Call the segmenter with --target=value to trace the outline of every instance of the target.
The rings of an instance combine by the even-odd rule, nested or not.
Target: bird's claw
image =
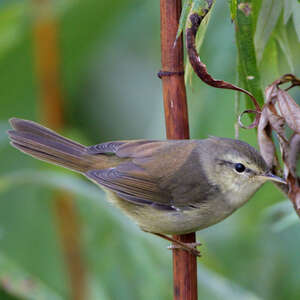
[[[182,249],[188,251],[198,257],[201,257],[201,255],[200,251],[197,250],[197,247],[202,245],[201,243],[195,242],[193,243],[184,243],[184,246],[177,244],[173,244],[168,246],[167,249],[171,250],[178,249]]]

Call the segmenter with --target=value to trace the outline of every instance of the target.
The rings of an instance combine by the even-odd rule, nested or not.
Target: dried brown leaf
[[[296,102],[294,100],[287,92],[280,89],[278,89],[277,96],[277,101],[278,105],[281,115],[285,120],[288,126],[297,133],[300,134],[300,108]]]
[[[288,195],[291,200],[292,200],[294,207],[294,208],[300,218],[300,189],[297,183],[294,184],[290,186],[290,191]]]
[[[296,167],[297,161],[299,157],[300,153],[300,136],[299,134],[295,134],[290,138],[289,145],[289,158],[288,156],[289,161],[288,163],[290,167],[290,171],[293,176],[296,177]]]
[[[268,118],[270,124],[272,128],[276,133],[283,141],[287,143],[287,140],[285,134],[285,119],[277,113],[277,111],[274,104],[271,102],[267,104],[267,108]]]
[[[298,214],[300,215],[300,188],[298,188],[297,191],[295,198],[294,203],[295,208]]]
[[[276,149],[271,136],[272,134],[271,127],[269,123],[268,114],[268,110],[267,106],[264,106],[264,107],[261,114],[258,126],[257,137],[258,135],[258,142],[261,154],[264,159],[269,167],[269,168],[273,169],[274,165]]]
[[[278,115],[275,108],[274,104],[272,102],[268,104],[268,116],[270,124],[272,128],[276,134],[279,142],[281,155],[284,166],[284,171],[283,169],[284,177],[287,178],[289,173],[290,173],[290,167],[288,163],[289,161],[289,144],[286,138],[285,134],[285,130],[284,128],[285,122],[284,118]]]
[[[273,84],[268,86],[265,90],[265,92],[266,104],[270,103],[274,97],[276,97],[278,89],[277,85],[273,83]]]
[[[267,87],[265,91],[266,103],[263,109],[258,127],[258,140],[262,155],[270,167],[272,157],[276,157],[276,152],[271,135],[271,129],[276,133],[280,146],[280,150],[284,167],[283,169],[284,175],[287,181],[287,185],[277,185],[283,192],[287,193],[294,206],[295,210],[300,218],[300,190],[299,183],[300,181],[296,174],[296,166],[300,151],[300,108],[291,96],[286,92],[289,88],[300,85],[300,79],[296,78],[293,74],[286,74]],[[294,133],[288,142],[285,132],[285,125],[288,125],[294,132]],[[291,82],[291,86],[285,90],[280,89],[280,84]]]

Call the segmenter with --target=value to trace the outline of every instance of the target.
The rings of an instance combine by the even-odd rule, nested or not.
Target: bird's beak
[[[284,179],[280,177],[275,175],[269,171],[262,175],[259,175],[259,177],[265,180],[269,180],[277,182],[284,184],[288,184],[287,183]]]

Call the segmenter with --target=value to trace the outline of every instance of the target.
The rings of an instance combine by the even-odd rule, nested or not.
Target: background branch
[[[37,73],[40,89],[41,99],[39,106],[40,117],[43,123],[55,130],[62,130],[64,124],[63,107],[63,98],[60,85],[59,66],[59,51],[57,43],[57,24],[53,12],[53,3],[49,0],[34,0],[33,4],[36,11],[33,30],[35,47],[35,54]],[[54,198],[55,202],[54,207],[57,220],[59,234],[70,280],[71,299],[76,300],[82,300],[86,299],[86,285],[84,265],[81,257],[80,240],[80,229],[72,195],[70,193],[60,189],[56,190]]]

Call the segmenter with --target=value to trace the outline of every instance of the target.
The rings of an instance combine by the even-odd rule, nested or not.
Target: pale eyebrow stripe
[[[230,161],[220,159],[216,159],[217,163],[221,165],[227,165],[232,166],[236,163],[234,163]]]
[[[216,159],[217,163],[221,165],[227,165],[233,167],[235,166],[233,165],[237,164],[230,161],[220,159]],[[250,173],[257,174],[257,172],[245,166],[245,172]]]

